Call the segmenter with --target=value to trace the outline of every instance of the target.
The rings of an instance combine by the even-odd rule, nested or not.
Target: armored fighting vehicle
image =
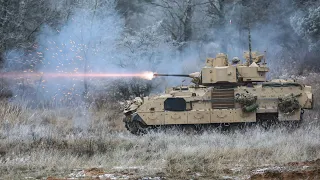
[[[240,58],[233,58],[230,63],[226,54],[220,53],[214,58],[207,58],[205,65],[200,72],[193,73],[189,75],[165,74],[154,74],[154,76],[179,76],[192,78],[193,85],[167,88],[164,94],[158,95],[151,97],[137,97],[128,104],[124,111],[125,116],[124,120],[126,128],[133,134],[140,134],[146,132],[146,129],[162,126],[173,125],[207,125],[228,126],[234,124],[261,123],[289,122],[298,123],[302,121],[302,115],[305,109],[313,109],[313,97],[310,86],[305,85],[289,79],[274,79],[267,82],[266,75],[269,70],[265,61],[264,55],[256,52],[244,52],[245,63],[241,63]]]

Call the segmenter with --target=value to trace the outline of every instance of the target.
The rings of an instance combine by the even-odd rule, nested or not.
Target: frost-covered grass
[[[99,109],[87,104],[65,108],[35,108],[27,107],[26,103],[11,103],[0,101],[0,177],[7,179],[19,179],[29,176],[33,177],[64,176],[69,174],[75,169],[82,169],[100,167],[111,173],[119,171],[138,170],[138,175],[154,175],[158,173],[164,174],[173,179],[203,175],[212,177],[231,176],[241,176],[247,174],[257,167],[273,166],[282,165],[289,162],[320,159],[320,128],[318,96],[320,87],[318,80],[318,75],[312,74],[299,80],[312,86],[315,99],[315,109],[304,113],[305,121],[301,128],[291,131],[281,128],[273,129],[266,131],[259,127],[252,127],[247,129],[228,132],[221,132],[217,130],[212,130],[199,134],[186,134],[179,131],[169,130],[168,132],[152,133],[142,136],[132,135],[125,130],[122,121],[121,107],[114,103],[100,103]]]
[[[196,173],[203,175],[218,176],[225,174],[244,173],[258,166],[283,164],[289,162],[311,160],[320,158],[320,125],[316,120],[306,121],[302,127],[294,131],[278,128],[267,131],[257,127],[229,132],[212,131],[199,134],[187,134],[180,132],[172,131],[148,134],[143,136],[134,136],[122,129],[121,114],[113,110],[97,111],[80,108],[66,109],[30,109],[6,103],[2,103],[0,110],[2,117],[0,136],[0,158],[1,162],[0,168],[3,178],[22,177],[28,176],[39,177],[50,176],[62,173],[68,174],[73,169],[79,169],[97,167],[101,167],[111,172],[132,167],[138,167],[140,175],[152,175],[160,172],[172,177],[189,177]]]

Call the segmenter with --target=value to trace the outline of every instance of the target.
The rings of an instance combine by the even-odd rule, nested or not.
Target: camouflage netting
[[[279,97],[279,102],[278,107],[281,112],[286,113],[291,113],[300,108],[301,108],[297,97],[298,97],[302,94],[295,95],[291,93],[292,94],[287,95],[283,97]]]
[[[242,93],[244,94],[237,94],[235,98],[235,101],[241,105],[242,106],[242,110],[245,112],[251,112],[255,111],[258,107],[258,104],[256,103],[257,97],[250,93],[245,93],[247,94]]]
[[[127,102],[127,105],[126,103],[124,113],[130,112],[135,110],[143,104],[143,100],[139,97],[137,97],[131,101]]]

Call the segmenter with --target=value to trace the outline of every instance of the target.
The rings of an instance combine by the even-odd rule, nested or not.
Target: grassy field
[[[75,169],[83,169],[97,167],[102,168],[106,171],[111,172],[134,169],[137,177],[148,176],[165,176],[172,179],[197,177],[206,178],[220,178],[224,176],[240,177],[245,178],[254,168],[270,165],[279,165],[290,162],[320,159],[320,123],[316,120],[306,120],[301,128],[294,131],[278,128],[266,131],[258,127],[254,127],[242,130],[237,130],[230,132],[221,132],[217,130],[208,131],[201,134],[189,134],[173,131],[153,133],[142,136],[134,136],[125,131],[121,120],[122,116],[116,105],[108,105],[105,110],[99,111],[95,109],[76,107],[78,108],[34,109],[11,103],[1,102],[0,114],[2,118],[0,136],[0,173],[2,179],[24,179],[25,177],[44,178],[51,176],[60,177],[65,177]],[[306,116],[311,116],[307,111]]]

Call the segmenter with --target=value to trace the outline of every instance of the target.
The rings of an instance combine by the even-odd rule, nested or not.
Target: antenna
[[[248,33],[249,47],[249,65],[252,64],[252,55],[251,40],[251,35],[250,26],[250,22],[248,22]]]

